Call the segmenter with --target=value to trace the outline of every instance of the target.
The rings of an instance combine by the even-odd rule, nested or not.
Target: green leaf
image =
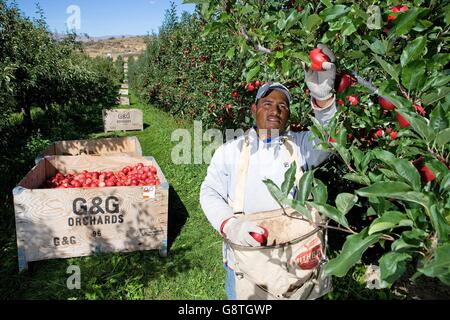
[[[280,50],[276,52],[275,57],[275,58],[280,59],[284,57],[284,51]]]
[[[289,77],[291,68],[291,64],[290,60],[286,59],[285,58],[282,62],[282,73],[285,77]]]
[[[442,130],[449,128],[449,120],[444,111],[441,105],[439,105],[434,108],[430,114],[430,126],[432,130],[436,132],[440,132]]]
[[[441,181],[440,186],[440,192],[444,192],[445,191],[450,194],[450,172],[448,172]]]
[[[226,52],[226,57],[231,60],[234,58],[235,54],[235,49],[236,48],[232,47]]]
[[[309,128],[317,138],[323,141],[326,141],[326,133],[323,127],[318,121],[315,117],[310,116],[310,120],[313,122],[313,126],[310,126]]]
[[[450,224],[449,226],[439,210],[438,209],[436,205],[432,205],[431,208],[431,214],[430,219],[434,229],[436,230],[437,236],[440,242],[449,242]]]
[[[373,42],[374,43],[370,43],[366,40],[363,40],[363,43],[373,52],[378,55],[380,55],[384,56],[386,53],[387,48],[386,47],[383,41],[382,41],[378,39]]]
[[[293,161],[289,169],[286,171],[284,176],[284,180],[281,186],[281,191],[286,195],[291,191],[294,186],[295,181],[295,177],[297,170],[297,165],[295,161]]]
[[[364,197],[376,196],[385,197],[391,197],[392,193],[406,192],[410,191],[411,187],[405,183],[401,182],[378,182],[366,187],[356,190],[357,194]]]
[[[403,275],[406,270],[406,263],[413,259],[409,254],[405,253],[393,252],[392,251],[383,255],[379,260],[380,271],[380,275],[381,279],[391,284],[397,280]]]
[[[286,24],[284,28],[285,32],[290,31],[288,30],[292,28],[291,27],[297,23],[300,17],[300,15],[294,10],[293,10],[286,20]]]
[[[344,277],[353,265],[354,265],[361,259],[362,255],[367,249],[378,241],[381,235],[368,235],[368,229],[366,228],[358,234],[348,236],[343,246],[341,253],[335,258],[329,261],[325,266],[324,270],[325,274],[329,275],[333,275],[339,277]]]
[[[351,158],[350,153],[348,149],[342,145],[337,143],[331,143],[338,152],[341,157],[346,164],[350,165],[350,162]]]
[[[405,231],[401,234],[400,238],[393,242],[391,246],[391,250],[394,251],[399,251],[413,249],[423,246],[423,242],[427,234],[426,232],[420,229],[414,229],[410,231]]]
[[[302,176],[299,182],[298,193],[297,200],[303,205],[310,194],[312,189],[312,183],[314,176],[314,171],[310,170],[307,170]]]
[[[332,1],[330,0],[321,0],[322,3],[328,8],[332,7]]]
[[[353,158],[356,167],[359,171],[363,171],[362,170],[360,166],[360,165],[364,156],[364,153],[358,148],[354,146],[352,146],[350,150],[352,154]]]
[[[250,82],[252,80],[259,74],[260,70],[261,69],[259,65],[253,68],[247,73],[246,78],[246,82]]]
[[[402,69],[401,79],[403,84],[407,89],[411,91],[413,90],[422,88],[424,84],[426,78],[425,77],[426,67],[424,61],[418,61],[413,64],[409,64]]]
[[[373,221],[369,228],[369,235],[382,231],[386,230],[391,229],[398,226],[412,226],[414,221],[409,220],[407,216],[401,212],[395,211],[389,211],[384,213],[381,217],[378,218]]]
[[[436,277],[440,279],[444,284],[450,285],[450,279],[449,275],[450,271],[450,243],[446,243],[438,247],[437,248],[434,253],[433,260],[425,262],[423,268],[417,269],[424,274],[430,277]]]
[[[400,58],[402,68],[403,67],[405,66],[409,63],[415,60],[420,57],[422,57],[423,52],[426,47],[426,38],[424,37],[418,37],[407,45],[403,51]]]
[[[400,177],[403,180],[410,185],[411,185],[414,190],[419,191],[421,190],[421,178],[419,173],[412,163],[404,159],[396,158],[393,154],[389,152],[384,150],[379,149],[373,151],[373,155],[378,159],[389,165],[390,167],[394,168],[396,172]]]
[[[393,30],[389,32],[389,34],[394,33],[397,35],[402,35],[408,33],[415,24],[419,11],[415,8],[411,8],[406,12],[399,14],[396,20],[394,21],[395,25]]]
[[[406,113],[403,111],[399,110],[398,112],[410,123],[413,130],[419,134],[422,138],[428,142],[432,142],[435,137],[435,133],[434,132],[430,127],[426,120],[423,117],[416,114]]]
[[[343,178],[357,183],[363,185],[370,185],[370,180],[367,176],[360,174],[350,173],[346,173]]]
[[[336,5],[328,8],[322,11],[321,11],[320,15],[324,20],[326,22],[332,21],[346,14],[350,9],[350,8],[344,5]]]
[[[373,54],[373,56],[375,59],[390,76],[397,82],[399,82],[399,75],[397,70],[391,65],[375,54]],[[389,100],[393,103],[394,103],[390,98]]]
[[[446,128],[448,129],[443,130],[436,135],[436,137],[435,142],[438,148],[442,148],[446,146],[448,146],[448,144],[450,141],[450,128]]]
[[[309,15],[306,21],[306,23],[305,27],[306,31],[310,33],[311,32],[322,23],[322,18],[320,18],[320,16],[316,14],[311,14],[313,15]]]
[[[400,179],[399,175],[394,172],[394,171],[382,168],[379,168],[380,171],[390,180],[398,180]]]
[[[358,198],[356,195],[348,193],[340,193],[336,198],[335,203],[336,201],[336,206],[339,211],[345,215],[349,212],[351,208],[355,205],[358,200]]]
[[[298,200],[286,199],[284,202],[286,205],[300,213],[304,216],[309,220],[312,221],[313,219],[310,210],[300,203]]]
[[[307,204],[314,208],[321,213],[340,224],[348,228],[349,227],[348,222],[344,214],[343,214],[336,208],[330,205],[326,204],[319,204],[312,202],[307,202]]]
[[[422,103],[425,105],[431,105],[436,102],[443,98],[448,96],[450,93],[450,87],[441,87],[426,95],[422,97]]]
[[[271,179],[266,179],[262,181],[266,186],[273,197],[280,206],[281,207],[283,207],[282,203],[287,199],[287,195],[285,195]]]
[[[325,184],[320,180],[316,179],[314,179],[315,186],[314,187],[312,190],[312,193],[314,198],[314,202],[317,203],[323,204],[327,202],[328,197],[327,188]]]
[[[357,30],[354,24],[350,22],[346,26],[342,31],[342,35],[344,36],[348,36],[352,34],[357,31]]]
[[[410,187],[406,184],[401,182],[377,182],[370,186],[356,190],[357,194],[364,197],[376,196],[390,198],[407,201],[420,204],[421,205],[428,210],[429,210],[431,200],[429,196],[423,193],[410,191]]]
[[[444,9],[444,21],[448,26],[450,23],[450,4],[448,4]]]

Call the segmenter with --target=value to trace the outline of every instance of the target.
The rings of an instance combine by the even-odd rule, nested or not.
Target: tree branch
[[[252,45],[255,49],[255,50],[268,54],[272,54],[275,53],[271,50],[262,46],[258,43],[253,40],[248,34],[245,29],[242,25],[238,25],[240,26],[240,32],[247,42]]]
[[[372,96],[373,95],[378,95],[378,88],[375,86],[369,81],[361,77],[356,71],[352,71],[351,73],[353,77],[355,77],[358,83],[364,87],[370,90]]]

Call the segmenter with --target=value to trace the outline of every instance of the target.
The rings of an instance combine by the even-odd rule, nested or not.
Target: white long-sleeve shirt
[[[257,212],[275,210],[280,208],[262,181],[267,178],[271,179],[276,185],[281,186],[284,176],[290,165],[290,155],[284,144],[280,143],[280,138],[274,138],[269,144],[258,138],[255,128],[249,130],[250,155],[244,195],[244,213],[249,214]],[[207,219],[218,232],[223,221],[233,216],[233,210],[229,204],[235,199],[235,190],[238,166],[244,137],[242,136],[220,146],[215,152],[207,171],[207,175],[201,186],[200,195],[200,203]],[[302,170],[308,170],[321,164],[330,155],[326,151],[316,150],[314,146],[319,143],[318,139],[311,140],[311,131],[297,133],[291,132],[287,133],[298,148],[297,152]],[[335,98],[332,103],[327,107],[320,109],[313,107],[316,119],[325,126],[329,123],[336,111]]]

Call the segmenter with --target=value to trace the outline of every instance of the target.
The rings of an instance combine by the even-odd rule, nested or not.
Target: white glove
[[[239,219],[233,217],[225,223],[225,225],[223,228],[223,232],[228,240],[233,243],[244,246],[248,246],[255,247],[262,245],[250,235],[250,232],[256,232],[254,233],[264,234],[264,230],[256,225],[256,224],[250,221]]]
[[[305,64],[303,64],[305,71],[305,81],[310,91],[312,97],[318,100],[326,100],[332,97],[334,93],[335,79],[336,77],[335,56],[329,47],[320,43],[317,47],[321,49],[325,55],[327,55],[330,61],[331,62],[324,62],[322,65],[323,71],[306,70]]]

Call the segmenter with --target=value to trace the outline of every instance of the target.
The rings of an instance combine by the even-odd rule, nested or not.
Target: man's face
[[[285,128],[288,119],[290,114],[289,105],[288,101],[285,95],[281,92],[276,90],[272,90],[269,95],[263,98],[259,99],[257,105],[254,104],[252,107],[252,113],[256,120],[257,129],[259,130],[263,129],[264,130],[277,129],[281,131]]]

